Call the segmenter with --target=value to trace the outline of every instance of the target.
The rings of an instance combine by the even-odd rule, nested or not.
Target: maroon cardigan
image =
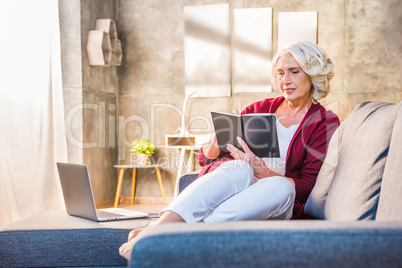
[[[332,111],[326,110],[322,105],[318,104],[312,104],[297,130],[290,143],[288,153],[286,159],[286,169],[285,176],[294,179],[296,192],[295,202],[292,219],[300,219],[307,218],[304,212],[304,206],[310,193],[314,185],[319,171],[323,163],[327,150],[330,138],[340,123],[338,117]],[[256,113],[275,113],[280,104],[284,101],[284,97],[271,98],[256,102],[250,105],[243,110],[241,114]],[[200,172],[198,178],[214,170],[222,163],[233,159],[230,154],[222,152],[216,159],[207,159],[203,153],[201,148],[198,155],[198,162],[203,167]]]

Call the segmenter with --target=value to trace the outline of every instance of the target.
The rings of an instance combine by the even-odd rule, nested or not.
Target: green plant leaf
[[[132,147],[129,151],[136,152],[139,154],[146,154],[150,156],[154,153],[155,146],[153,142],[151,140],[147,139],[143,139],[139,140],[137,139],[132,142]]]

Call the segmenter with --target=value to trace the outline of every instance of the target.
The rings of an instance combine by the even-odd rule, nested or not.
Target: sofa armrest
[[[64,211],[39,211],[23,219],[11,223],[1,228],[0,229],[0,267],[106,267],[127,266],[127,261],[119,255],[119,247],[126,242],[129,232],[133,229],[147,226],[152,220],[147,218],[120,221],[96,222],[76,217],[70,216]]]
[[[190,184],[198,178],[199,171],[192,171],[194,172],[189,172],[182,175],[179,179],[179,193],[180,193]]]
[[[299,221],[251,221],[247,222],[234,222],[203,224],[167,224],[148,229],[141,234],[133,250],[130,267],[402,267],[402,222],[379,222],[369,221],[361,222]]]

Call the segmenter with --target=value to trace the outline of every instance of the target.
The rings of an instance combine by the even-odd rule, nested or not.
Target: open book
[[[259,157],[268,157],[272,158],[276,157],[280,157],[278,140],[276,126],[276,118],[274,114],[265,113],[249,114],[239,115],[217,112],[211,112],[213,122],[220,151],[229,152],[226,148],[227,144],[231,144],[240,150],[244,151],[235,137],[241,137],[249,147],[252,152]]]

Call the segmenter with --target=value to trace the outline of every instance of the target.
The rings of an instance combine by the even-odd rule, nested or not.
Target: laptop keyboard
[[[122,215],[115,213],[105,211],[101,210],[96,210],[97,217],[101,219],[117,219],[122,217],[125,215]]]

